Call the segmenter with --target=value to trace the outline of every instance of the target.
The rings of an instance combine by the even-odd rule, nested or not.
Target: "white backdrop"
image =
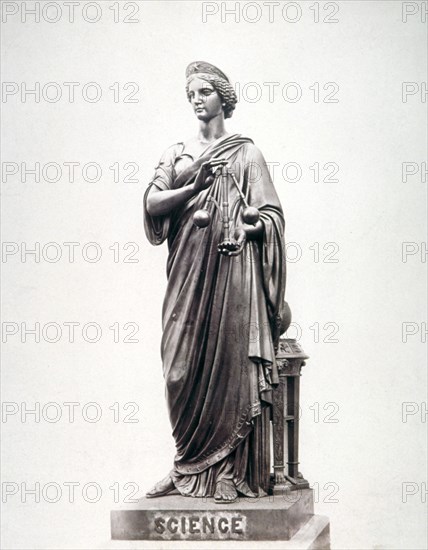
[[[142,194],[164,149],[195,134],[197,125],[186,99],[184,69],[190,61],[205,60],[220,66],[236,85],[241,99],[227,130],[250,136],[275,168],[274,181],[286,213],[289,264],[287,294],[295,322],[288,336],[298,338],[310,357],[302,377],[301,470],[316,490],[316,512],[330,516],[333,549],[425,548],[426,474],[425,258],[426,242],[426,108],[426,20],[421,2],[378,1],[266,3],[244,2],[236,5],[236,15],[225,13],[235,2],[97,2],[76,4],[73,21],[63,2],[4,2],[2,15],[3,115],[3,419],[3,549],[161,548],[159,543],[109,541],[109,510],[121,506],[128,495],[139,497],[170,469],[174,449],[166,408],[160,358],[161,309],[165,287],[166,245],[156,249],[147,243],[142,228]],[[28,332],[39,323],[40,342]],[[236,544],[236,548],[258,548],[258,543]],[[24,8],[40,10],[40,22]],[[27,172],[40,164],[40,178]],[[40,256],[27,253],[40,243]],[[69,323],[75,323],[74,343]],[[215,542],[206,547],[227,547]]]

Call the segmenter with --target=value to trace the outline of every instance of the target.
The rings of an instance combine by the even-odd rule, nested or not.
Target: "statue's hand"
[[[251,240],[258,239],[263,236],[264,230],[264,225],[262,221],[258,220],[255,225],[243,224],[242,226],[244,229],[246,233],[247,240]]]
[[[236,250],[232,251],[231,251],[226,255],[233,256],[237,256],[242,253],[243,250],[245,246],[247,237],[244,228],[240,226],[236,228],[235,235],[236,242],[237,246]]]
[[[215,179],[214,174],[218,167],[224,165],[227,161],[224,159],[212,159],[201,164],[193,185],[193,190],[197,193],[206,189],[211,186]]]

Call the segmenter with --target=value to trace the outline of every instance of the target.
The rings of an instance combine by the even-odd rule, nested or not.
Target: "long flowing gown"
[[[161,348],[168,409],[177,451],[171,476],[180,494],[194,496],[212,496],[217,482],[222,479],[231,479],[239,490],[246,481],[254,492],[264,495],[268,490],[270,473],[269,442],[269,425],[272,384],[279,383],[274,354],[280,330],[285,284],[284,218],[280,203],[262,154],[249,138],[236,134],[216,139],[196,160],[183,153],[184,144],[178,143],[167,149],[162,157],[144,197],[144,224],[147,237],[156,246],[168,239],[167,288],[162,315],[163,334]],[[205,228],[197,228],[191,220],[195,211],[205,207],[208,194],[221,202],[221,180],[192,198],[168,215],[152,216],[147,213],[147,197],[152,185],[161,190],[177,189],[193,182],[201,163],[213,157],[227,159],[239,185],[249,204],[259,209],[265,232],[258,240],[247,240],[243,254],[229,257],[218,253],[217,246],[222,239],[223,232],[220,214],[211,204],[212,223]],[[229,206],[232,210],[232,231],[240,222],[241,202],[235,185],[229,177]]]

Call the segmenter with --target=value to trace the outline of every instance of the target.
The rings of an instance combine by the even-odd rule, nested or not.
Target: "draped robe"
[[[149,241],[156,246],[168,240],[167,287],[162,314],[163,333],[161,351],[169,414],[177,450],[171,475],[176,486],[182,494],[194,496],[212,496],[216,481],[223,476],[232,478],[237,486],[245,480],[255,492],[266,491],[269,483],[269,444],[268,427],[272,385],[278,382],[274,351],[279,337],[285,286],[284,218],[279,200],[262,154],[249,138],[234,134],[215,140],[196,160],[183,153],[183,143],[175,144],[164,153],[144,197],[144,226]],[[264,228],[262,237],[247,241],[240,256],[229,257],[218,253],[217,245],[224,238],[220,212],[210,202],[208,209],[213,216],[207,228],[197,228],[192,220],[195,211],[206,207],[209,194],[222,206],[222,178],[167,215],[152,216],[147,213],[147,196],[153,184],[161,191],[180,188],[193,182],[201,164],[211,158],[225,158],[249,204],[258,208]],[[241,221],[242,202],[232,178],[228,178],[229,209],[231,213],[231,236]],[[185,159],[186,168],[178,169]]]

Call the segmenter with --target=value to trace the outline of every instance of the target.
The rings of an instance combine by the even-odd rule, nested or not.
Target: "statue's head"
[[[227,76],[219,69],[213,65],[202,61],[199,61],[190,63],[186,70],[186,93],[189,101],[192,105],[198,118],[204,120],[210,113],[215,113],[216,108],[223,112],[225,118],[230,118],[237,102],[237,96]],[[211,111],[208,113],[204,113],[205,108],[197,109],[199,100],[202,103],[207,102],[206,110]]]

